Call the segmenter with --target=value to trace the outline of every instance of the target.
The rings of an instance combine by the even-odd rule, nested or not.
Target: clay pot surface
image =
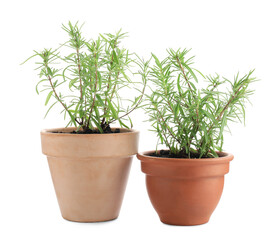
[[[176,225],[197,225],[207,223],[211,215],[215,209],[220,199],[223,190],[224,182],[224,175],[229,172],[229,163],[233,158],[234,155],[222,152],[218,153],[220,157],[216,158],[195,159],[165,158],[147,156],[155,151],[149,151],[137,155],[138,159],[141,160],[141,166],[142,170],[146,175],[146,184],[149,197],[153,206],[157,212],[162,222],[167,224]]]
[[[52,133],[55,132],[71,132],[77,128],[61,128],[57,129],[50,129],[41,131],[42,152],[47,156],[49,166],[57,198],[63,218],[73,221],[84,222],[94,222],[111,220],[118,217],[122,202],[126,186],[133,155],[137,153],[138,148],[139,132],[134,130],[120,129],[121,133],[103,134],[86,134]]]

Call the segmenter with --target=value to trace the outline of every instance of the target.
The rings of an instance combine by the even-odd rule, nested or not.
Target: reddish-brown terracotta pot
[[[163,158],[148,156],[152,151],[136,154],[139,160],[140,158],[142,171],[146,174],[146,184],[149,197],[153,206],[157,212],[162,222],[167,224],[178,225],[197,225],[207,223],[211,215],[215,209],[220,199],[223,190],[224,182],[224,175],[229,172],[229,162],[233,159],[233,155],[224,152],[218,153],[220,158],[196,159],[185,159]]]
[[[73,221],[84,222],[94,222],[111,220],[118,217],[126,186],[133,155],[137,153],[139,132],[132,130],[121,129],[121,133],[109,134],[84,134],[54,133],[55,132],[70,132],[76,128],[63,128],[44,130],[41,133],[42,151],[47,157],[52,178],[58,201],[63,218]]]

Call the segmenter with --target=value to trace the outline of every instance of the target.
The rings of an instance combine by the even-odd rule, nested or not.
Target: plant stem
[[[108,123],[113,123],[115,121],[123,118],[127,116],[137,108],[140,104],[143,98],[145,92],[146,84],[145,84],[143,89],[142,91],[142,95],[141,95],[139,100],[137,102],[133,108],[123,115],[119,117],[117,118],[119,119],[114,119]]]
[[[50,83],[50,85],[56,98],[61,104],[68,113],[70,117],[71,114],[68,109],[67,107],[58,96],[58,94],[57,94],[55,89],[53,85],[51,76],[48,70],[48,68],[49,68],[47,63],[45,62],[44,61],[44,65],[45,67],[47,72],[47,76]]]
[[[189,150],[190,148],[190,146],[194,137],[195,137],[197,132],[199,129],[199,119],[198,110],[198,106],[196,109],[197,117],[196,121],[197,123],[195,131],[195,134],[192,135],[192,131],[190,135],[190,140],[188,146]],[[202,100],[202,101],[207,102],[210,96],[205,97],[207,98],[204,97]],[[211,91],[215,91],[214,90],[217,86],[217,82],[212,88]],[[194,118],[193,119],[194,121]]]
[[[176,56],[176,59],[179,66],[184,77],[184,78],[186,81],[190,90],[193,92],[193,90],[190,84],[186,74],[185,73],[183,65],[182,65],[178,56]]]
[[[80,88],[80,98],[81,108],[82,110],[83,95],[82,83],[81,74],[80,58],[79,53],[79,49],[78,47],[76,48],[77,54],[77,63],[79,76]],[[83,117],[81,118],[81,122],[82,124],[80,125],[83,125]]]
[[[95,74],[95,83],[94,90],[95,88],[94,92],[95,90],[94,94],[93,101],[90,108],[89,117],[87,121],[87,126],[86,124],[87,129],[89,127],[89,123],[91,118],[92,112],[95,104],[96,98],[97,87],[98,79],[98,75],[97,70],[98,72],[97,67],[98,69],[97,63],[95,63],[95,69],[96,67]]]
[[[107,109],[107,98],[110,86],[111,76],[111,71],[114,59],[113,54],[111,59],[110,66],[109,76],[107,88],[105,101],[104,105],[103,116],[104,116],[101,122],[101,125],[104,125],[105,121],[105,117]]]
[[[115,92],[117,85],[117,80],[118,82],[120,72],[118,71],[116,78],[116,82],[115,83],[111,94],[110,101],[111,101]]]
[[[172,132],[167,124],[164,119],[162,115],[156,106],[154,104],[155,109],[158,113],[159,114],[159,118],[162,120],[166,127],[166,129],[168,129],[169,134],[179,143],[181,143],[179,139],[177,139],[173,132]]]
[[[229,107],[230,105],[233,101],[242,87],[243,87],[242,83],[241,85],[237,90],[230,98],[227,103],[224,107],[220,114],[219,115],[216,119],[216,122],[220,121],[224,113]],[[213,127],[214,127],[215,123],[214,121],[209,128],[208,127],[207,134],[209,134]],[[204,138],[202,138],[200,146],[202,147],[203,141]]]
[[[164,131],[163,130],[162,125],[161,127],[161,131],[164,137],[165,142],[166,146],[168,146],[171,152],[171,147],[168,141],[168,139]],[[160,123],[160,117],[157,117],[158,122]]]
[[[79,52],[79,48],[76,49],[77,53],[77,63],[79,76],[80,86],[80,99],[82,102],[83,98],[83,94],[82,85],[81,72],[80,59]]]

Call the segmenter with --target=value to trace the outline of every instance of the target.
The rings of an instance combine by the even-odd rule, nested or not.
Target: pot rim
[[[77,128],[77,127],[63,127],[59,128],[41,129],[41,135],[46,135],[65,136],[73,136],[84,137],[88,137],[95,136],[93,137],[100,136],[119,136],[132,134],[137,133],[135,134],[139,133],[139,131],[134,129],[120,128],[114,127],[110,129],[114,130],[112,129],[118,129],[123,130],[123,132],[117,133],[96,134],[72,134],[68,132],[78,129]],[[56,133],[53,131],[64,131],[65,128],[67,132],[63,133]]]
[[[151,156],[149,156],[147,155],[156,151],[154,150],[150,150],[152,151],[146,151],[139,153],[136,154],[137,158],[143,162],[168,163],[185,163],[183,162],[192,163],[223,163],[227,162],[232,161],[234,157],[233,154],[225,152],[216,152],[222,157],[212,158],[202,158],[200,159],[196,158],[192,159],[188,158],[167,158]]]

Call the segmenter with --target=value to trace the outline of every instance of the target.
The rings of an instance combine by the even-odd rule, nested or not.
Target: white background
[[[143,1],[81,1],[50,1],[11,1],[0,2],[0,67],[1,71],[0,100],[1,145],[0,186],[0,239],[156,239],[252,239],[276,239],[275,220],[276,209],[275,138],[275,94],[276,36],[275,32],[276,18],[274,1],[245,1],[241,0],[223,1],[173,1]],[[208,224],[192,227],[179,227],[162,224],[149,201],[144,182],[144,175],[140,170],[140,163],[135,157],[119,219],[104,223],[75,223],[63,220],[60,214],[45,156],[41,154],[39,131],[43,128],[60,127],[66,125],[62,117],[54,109],[44,121],[44,96],[36,96],[35,89],[37,79],[32,62],[20,67],[20,63],[32,54],[32,50],[56,46],[68,37],[60,28],[62,23],[66,23],[70,20],[85,22],[84,31],[87,36],[95,37],[98,33],[113,32],[121,28],[131,36],[125,41],[125,46],[146,58],[152,52],[161,57],[165,55],[165,48],[191,47],[196,57],[196,67],[206,74],[219,73],[231,79],[237,71],[244,73],[256,67],[255,76],[261,80],[252,87],[257,91],[251,99],[253,105],[247,107],[246,127],[236,124],[232,125],[232,135],[226,135],[224,149],[234,154],[235,158],[231,165],[230,173],[226,177],[224,192],[220,202]],[[140,151],[154,149],[156,142],[155,136],[147,130],[147,124],[142,122],[145,118],[142,111],[133,114],[135,128],[141,131]]]

